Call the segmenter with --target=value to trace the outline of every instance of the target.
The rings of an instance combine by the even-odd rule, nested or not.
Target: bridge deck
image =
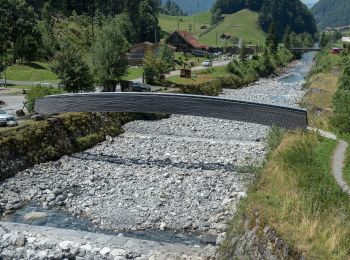
[[[273,125],[285,128],[307,128],[307,114],[306,110],[292,108],[258,103],[247,102],[215,97],[174,94],[150,93],[90,93],[88,94],[73,94],[49,96],[42,99],[37,100],[35,104],[35,112],[42,114],[53,114],[67,112],[130,112],[159,113],[176,114],[208,117],[255,123],[272,126]]]
[[[320,48],[289,48],[290,51],[299,51],[304,52],[319,51],[323,50]]]

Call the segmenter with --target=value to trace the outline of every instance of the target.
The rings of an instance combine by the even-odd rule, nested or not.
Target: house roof
[[[187,43],[191,45],[192,47],[200,49],[207,48],[207,46],[201,44],[194,36],[189,33],[185,31],[176,31],[176,33],[180,35],[180,37],[184,39]]]

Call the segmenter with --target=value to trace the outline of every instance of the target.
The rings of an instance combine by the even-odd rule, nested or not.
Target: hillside
[[[233,39],[237,39],[241,38],[247,42],[251,42],[257,44],[264,42],[264,37],[265,33],[261,30],[258,24],[258,13],[246,9],[227,16],[222,22],[212,28],[210,24],[211,18],[211,12],[205,12],[190,16],[179,17],[181,18],[180,26],[180,30],[184,30],[188,31],[190,24],[194,25],[194,19],[196,22],[196,27],[193,33],[199,40],[201,43],[212,46],[216,46],[216,35],[218,35],[218,46],[224,46],[226,42],[220,39],[220,35],[224,33],[230,33]],[[171,33],[178,29],[178,17],[160,14],[159,19],[160,26],[166,33]],[[207,30],[199,29],[203,26],[207,26]],[[226,45],[232,45],[232,41],[227,41]]]
[[[196,13],[210,10],[215,0],[171,0],[174,2],[178,4],[182,10],[189,14],[190,15]],[[162,1],[165,2],[165,0]]]
[[[184,30],[188,31],[190,23],[193,27],[193,35],[197,35],[203,32],[203,30],[199,29],[203,26],[205,26],[210,27],[211,17],[211,13],[209,12],[205,12],[190,16],[184,16],[180,17],[181,23],[180,21],[179,26],[180,30]],[[176,16],[172,16],[161,14],[159,16],[159,24],[162,30],[168,33],[171,33],[178,29],[178,19],[180,19]],[[194,20],[196,23],[195,29],[194,26]]]
[[[258,13],[246,9],[236,13],[226,16],[223,22],[220,23],[216,26],[204,34],[200,35],[199,39],[201,43],[212,46],[216,46],[216,35],[218,35],[218,46],[224,46],[225,42],[219,38],[224,33],[229,33],[234,38],[242,38],[244,41],[259,44],[264,42],[264,32],[260,28],[258,24]],[[232,42],[227,42],[228,45],[232,44]]]
[[[319,27],[322,29],[329,26],[331,27],[349,25],[350,23],[350,0],[321,0],[311,9],[315,17]]]

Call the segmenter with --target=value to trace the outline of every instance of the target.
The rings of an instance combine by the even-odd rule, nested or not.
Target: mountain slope
[[[350,0],[321,0],[311,9],[315,17],[319,27],[323,29],[324,28],[329,26],[332,27],[337,26],[350,25]]]
[[[201,43],[212,46],[216,46],[216,36],[218,36],[218,46],[225,46],[225,41],[221,40],[220,37],[223,33],[229,33],[232,37],[238,39],[242,38],[244,41],[253,43],[260,44],[264,42],[265,34],[259,26],[258,21],[258,13],[249,10],[245,9],[231,15],[227,15],[223,21],[204,34],[200,35],[199,40]],[[227,45],[231,45],[233,44],[227,41]]]

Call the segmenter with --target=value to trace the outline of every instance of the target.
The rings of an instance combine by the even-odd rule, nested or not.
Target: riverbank
[[[239,212],[231,223],[226,241],[221,248],[221,258],[230,260],[233,256],[244,255],[254,258],[273,255],[280,259],[302,259],[306,258],[329,259],[344,259],[350,257],[348,252],[350,228],[348,222],[350,200],[347,193],[344,193],[337,183],[331,171],[333,155],[337,143],[317,136],[313,133],[308,133],[297,131],[283,133],[276,130],[269,134],[268,142],[270,151],[265,164],[261,171],[257,182],[253,185],[248,193],[247,198],[242,201]],[[310,125],[326,130],[338,131],[331,123],[333,116],[333,97],[338,87],[338,78],[340,74],[340,56],[324,52],[318,55],[316,63],[307,80],[305,87],[306,93],[301,104],[308,109],[310,118]],[[347,167],[345,173],[349,172]]]
[[[68,113],[63,115],[52,117],[47,120],[41,121],[29,121],[24,125],[10,129],[5,129],[0,134],[0,181],[12,176],[20,171],[40,163],[59,159],[62,155],[67,155],[90,148],[97,143],[105,140],[106,136],[117,136],[123,132],[122,125],[133,120],[162,118],[162,116],[135,114],[117,113]]]

